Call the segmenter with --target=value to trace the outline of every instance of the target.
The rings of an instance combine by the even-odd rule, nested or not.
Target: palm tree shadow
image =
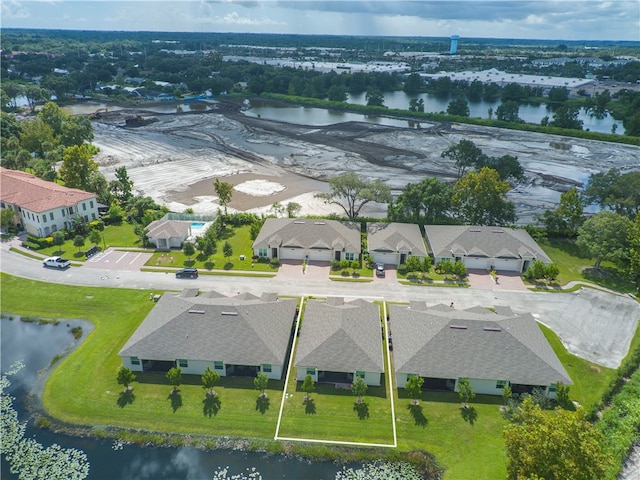
[[[308,398],[304,401],[305,407],[305,413],[308,414],[316,414],[316,408],[314,400],[312,398]]]
[[[132,404],[135,399],[135,395],[132,390],[127,389],[119,394],[117,401],[117,405],[121,408],[123,408],[127,405]]]
[[[419,404],[415,404],[411,403],[407,407],[410,413],[414,420],[415,426],[427,427],[428,421],[423,412],[423,407]]]
[[[220,398],[216,395],[207,395],[203,401],[203,414],[209,417],[216,416],[221,407],[221,402]]]
[[[256,405],[255,409],[259,411],[260,411],[260,413],[264,415],[267,410],[269,409],[270,405],[270,400],[266,395],[260,394],[256,400]]]
[[[357,412],[359,420],[363,420],[369,418],[370,414],[369,413],[369,407],[367,403],[363,401],[359,402],[355,402],[354,405],[353,410]]]
[[[171,401],[171,406],[174,413],[181,407],[182,407],[183,403],[181,393],[180,395],[179,390],[176,389],[172,391],[168,397]]]
[[[462,418],[471,425],[474,425],[475,421],[477,420],[478,414],[476,410],[473,406],[467,406],[465,407],[461,407],[460,410]]]

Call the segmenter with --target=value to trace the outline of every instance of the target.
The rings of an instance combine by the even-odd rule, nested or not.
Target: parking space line
[[[128,254],[130,252],[124,252],[124,254],[115,262],[116,264],[123,260]]]
[[[139,254],[135,256],[131,262],[129,262],[130,265],[137,261],[137,259],[143,254],[141,253],[137,253]]]

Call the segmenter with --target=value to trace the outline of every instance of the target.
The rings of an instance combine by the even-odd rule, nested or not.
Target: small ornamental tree
[[[225,257],[226,259],[227,257],[227,262],[229,262],[229,258],[233,255],[233,249],[231,244],[227,241],[226,240],[223,246],[223,253]]]
[[[458,383],[458,392],[460,400],[463,404],[463,408],[468,408],[468,402],[472,400],[475,396],[475,392],[471,386],[468,378],[461,378]]]
[[[182,248],[183,252],[188,259],[189,259],[194,255],[196,250],[194,244],[190,242],[184,242],[182,246]]]
[[[60,231],[57,231],[53,233],[52,237],[52,241],[53,245],[60,247],[64,244],[65,240],[64,233]],[[56,253],[60,253],[61,249],[59,247]]]
[[[363,400],[362,397],[366,394],[368,387],[361,376],[357,375],[356,374],[353,382],[351,388],[353,395],[357,397],[356,403],[360,404]]]
[[[207,390],[207,396],[211,397],[216,395],[214,388],[217,383],[220,379],[220,376],[218,372],[214,370],[207,366],[207,367],[201,376],[201,380],[203,385],[203,389]]]
[[[422,386],[424,382],[423,378],[417,375],[411,375],[408,379],[405,385],[405,389],[407,394],[412,400],[412,405],[418,405],[421,396],[422,390]]]
[[[512,397],[512,390],[510,386],[509,385],[505,385],[502,390],[502,398],[505,406],[507,405],[509,401]]]
[[[559,381],[556,388],[556,394],[555,398],[558,404],[564,408],[566,408],[570,403],[570,399],[569,395],[570,391],[570,387]]]
[[[78,252],[80,252],[82,247],[85,245],[85,238],[81,235],[76,235],[74,238],[73,242],[74,246],[78,248]]]
[[[305,403],[308,399],[309,401],[310,396],[314,389],[314,383],[315,383],[311,375],[307,374],[303,382],[301,387],[302,389],[306,394],[304,398]]]
[[[171,393],[175,393],[180,389],[178,388],[181,384],[181,367],[173,367],[167,372],[166,377],[171,385],[173,385],[173,392]]]
[[[269,378],[266,374],[262,372],[258,372],[256,378],[254,378],[254,385],[255,389],[260,391],[260,397],[265,398],[267,395],[265,390],[268,384]]]
[[[130,390],[130,386],[136,379],[135,375],[132,370],[122,365],[117,372],[117,383],[124,386],[125,392]]]
[[[102,238],[102,237],[101,233],[97,230],[93,229],[90,233],[88,239],[89,237],[89,240],[92,244],[97,245],[101,242]]]

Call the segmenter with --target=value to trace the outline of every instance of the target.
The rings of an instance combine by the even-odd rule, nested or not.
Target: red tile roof
[[[76,189],[68,188],[55,183],[43,180],[29,173],[0,167],[0,200],[6,203],[16,205],[34,212],[44,212],[55,208],[75,206],[78,202],[96,198],[95,194]]]

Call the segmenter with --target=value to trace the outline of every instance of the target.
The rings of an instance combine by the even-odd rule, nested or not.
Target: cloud
[[[27,7],[24,6],[21,2],[14,0],[4,0],[1,5],[1,12],[3,20],[12,19],[24,19],[30,17],[30,13]]]
[[[252,26],[265,25],[286,25],[286,23],[282,22],[275,21],[271,19],[265,17],[258,19],[254,19],[240,16],[237,12],[234,11],[227,14],[222,17],[217,17],[219,20],[213,23],[220,23],[230,25],[248,25]]]

